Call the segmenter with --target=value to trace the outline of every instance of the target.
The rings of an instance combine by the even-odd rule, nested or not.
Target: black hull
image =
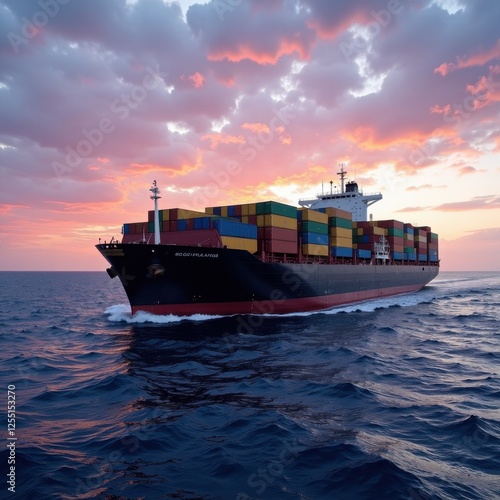
[[[171,245],[117,244],[102,244],[95,246],[111,265],[108,274],[119,277],[130,302],[133,313],[145,311],[157,314],[191,315],[198,314],[278,314],[323,309],[364,300],[417,291],[437,276],[439,271],[439,265],[388,265],[275,263],[263,262],[246,251],[230,249]]]

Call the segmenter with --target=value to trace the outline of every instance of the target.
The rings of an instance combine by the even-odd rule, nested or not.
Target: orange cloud
[[[277,49],[272,52],[259,51],[248,44],[242,44],[238,47],[223,49],[208,55],[209,61],[220,61],[227,60],[231,62],[240,62],[244,60],[249,60],[262,65],[270,64],[273,65],[284,55],[288,55],[296,52],[302,60],[308,59],[309,55],[308,51],[302,44],[300,40],[282,40]]]
[[[249,130],[255,133],[259,133],[262,132],[270,134],[270,129],[268,125],[261,123],[251,123],[247,122],[241,125],[241,127],[245,129]]]
[[[216,149],[219,144],[245,144],[245,139],[241,136],[236,136],[228,134],[218,133],[214,133],[210,134],[205,134],[199,139],[204,140],[210,140],[210,149]]]
[[[458,57],[456,63],[444,63],[434,69],[434,73],[439,73],[444,76],[453,71],[464,68],[477,66],[481,66],[492,60],[500,57],[500,40],[497,40],[497,43],[489,50],[474,55],[468,56],[462,58]]]
[[[404,135],[393,137],[389,137],[382,139],[376,137],[375,129],[371,127],[358,127],[351,131],[344,131],[341,136],[350,142],[354,143],[361,149],[367,151],[383,151],[390,147],[403,144],[415,146],[420,146],[428,141],[429,137],[448,135],[450,134],[441,130],[435,130],[431,135],[418,131],[409,131]]]
[[[205,79],[205,78],[201,73],[197,72],[188,77],[189,80],[192,80],[195,88],[199,88],[203,86]]]

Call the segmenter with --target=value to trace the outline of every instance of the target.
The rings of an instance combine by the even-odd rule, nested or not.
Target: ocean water
[[[322,312],[274,317],[243,316],[183,318],[140,314],[132,318],[119,283],[103,273],[0,273],[0,380],[5,402],[10,388],[15,395],[15,429],[8,435],[7,404],[3,403],[0,498],[45,499],[409,499],[500,499],[500,273],[443,273],[421,292]]]

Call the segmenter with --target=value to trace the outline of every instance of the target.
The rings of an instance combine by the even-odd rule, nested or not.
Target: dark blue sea
[[[444,273],[418,293],[315,313],[270,317],[246,316],[177,318],[140,314],[132,318],[119,282],[102,273],[0,272],[0,375],[3,400],[0,498],[38,499],[340,499],[500,499],[500,273]],[[15,428],[9,436],[7,400],[9,387],[15,395]]]

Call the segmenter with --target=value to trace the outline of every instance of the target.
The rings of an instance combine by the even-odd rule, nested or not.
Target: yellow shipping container
[[[330,236],[335,237],[345,238],[350,240],[352,243],[352,231],[353,230],[340,227],[330,227],[329,232]]]
[[[388,230],[389,229],[376,226],[374,226],[373,229],[373,234],[376,235],[382,236],[387,236],[388,234]]]
[[[330,246],[337,246],[349,248],[352,248],[353,246],[352,238],[335,237],[331,237],[330,240]]]
[[[241,216],[248,216],[249,214],[249,205],[247,204],[242,204],[241,207]]]
[[[329,247],[325,245],[311,244],[302,244],[302,254],[305,256],[328,256],[329,248]]]
[[[221,209],[221,216],[226,217],[228,217],[228,206],[222,206]]]
[[[352,220],[352,213],[347,211],[332,207],[328,207],[324,210],[326,210],[326,215],[329,217],[338,217],[343,218],[348,220]]]
[[[215,214],[214,213],[214,207],[206,207],[205,209],[205,213],[211,215]]]
[[[159,210],[159,220],[160,222],[169,220],[169,209],[161,209],[163,210]]]
[[[325,213],[319,212],[315,210],[306,208],[302,208],[298,210],[301,212],[302,221],[312,221],[321,223],[328,224],[328,215]]]
[[[206,212],[192,211],[194,210],[184,209],[179,209],[181,208],[177,209],[177,220],[186,219],[192,219],[194,218],[206,216]]]
[[[230,236],[221,236],[221,240],[223,245],[227,246],[228,248],[235,249],[246,250],[252,254],[257,252],[257,239],[245,238],[236,237]]]
[[[292,229],[297,230],[297,219],[274,214],[269,214],[257,217],[257,226],[263,227],[259,223],[261,217],[265,218],[263,226],[268,227],[276,227],[288,229]]]

